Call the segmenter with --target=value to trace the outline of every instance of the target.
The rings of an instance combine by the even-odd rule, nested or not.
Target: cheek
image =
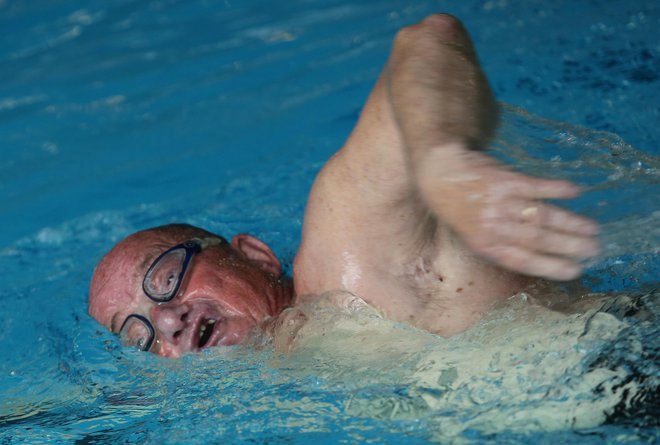
[[[268,309],[264,306],[265,302],[264,294],[268,291],[263,287],[267,285],[261,276],[246,268],[234,268],[229,271],[205,266],[196,268],[187,279],[185,293],[190,299],[201,298],[210,298],[216,301],[226,309],[237,314],[250,314],[259,313]]]
[[[242,317],[232,317],[225,320],[225,333],[219,344],[222,345],[229,346],[239,344],[246,338],[256,325],[258,321]]]
[[[199,260],[194,262],[188,270],[188,288],[201,289],[203,288],[209,291],[220,291],[227,287],[230,287],[235,281],[240,280],[244,273],[241,267],[237,267],[226,259],[203,258],[199,258]]]
[[[150,352],[163,357],[170,358],[177,358],[181,356],[181,352],[176,349],[170,345],[166,343],[157,342],[152,348]]]
[[[231,312],[244,315],[249,314],[251,318],[263,318],[264,314],[268,316],[268,304],[266,294],[270,293],[270,286],[268,281],[262,273],[249,264],[225,258],[220,260],[212,259],[197,262],[189,272],[184,294],[191,298],[212,298]]]
[[[268,302],[271,291],[269,282],[261,275],[257,274],[250,274],[244,277],[242,281],[237,281],[232,289],[232,294],[230,297],[234,303],[235,307],[240,308],[243,313],[250,314],[257,319],[261,319],[266,316],[270,315],[269,305]]]
[[[198,293],[212,294],[220,291],[223,286],[223,281],[217,276],[217,272],[211,268],[206,266],[205,267],[197,266],[191,271],[189,270],[185,279],[186,280],[182,287],[185,294]]]

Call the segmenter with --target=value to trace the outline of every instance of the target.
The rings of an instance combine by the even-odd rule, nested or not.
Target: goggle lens
[[[153,341],[154,336],[154,332],[153,328],[140,318],[134,315],[127,318],[122,327],[119,334],[122,344],[129,346],[135,347],[140,350],[145,351],[149,350]]]
[[[168,301],[172,299],[174,293],[177,289],[183,270],[183,266],[186,255],[186,251],[183,247],[168,252],[159,259],[150,269],[145,277],[144,286],[146,293],[153,299],[159,301]]]

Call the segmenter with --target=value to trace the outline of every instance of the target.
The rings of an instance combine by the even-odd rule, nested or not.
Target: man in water
[[[545,285],[548,280],[571,280],[580,274],[579,260],[598,254],[597,224],[546,203],[543,199],[565,199],[577,196],[577,187],[567,182],[534,178],[516,173],[480,151],[486,147],[497,125],[498,109],[467,32],[455,17],[439,14],[399,31],[388,61],[344,147],[329,160],[315,180],[305,213],[302,243],[294,261],[293,283],[281,274],[280,263],[266,244],[248,235],[237,235],[230,241],[188,225],[170,225],[133,234],[113,248],[96,267],[90,290],[89,313],[128,343],[164,356],[175,357],[210,346],[238,344],[257,326],[278,315],[283,309],[332,290],[346,291],[361,297],[385,316],[448,337],[473,325],[493,304],[516,293]]]

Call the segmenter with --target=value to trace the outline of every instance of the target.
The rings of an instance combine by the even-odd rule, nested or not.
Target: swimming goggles
[[[205,238],[194,238],[170,248],[157,257],[151,265],[145,275],[142,286],[145,294],[148,298],[159,304],[167,303],[177,295],[182,284],[193,256],[208,247],[228,243],[225,239],[218,237],[207,237]],[[126,317],[119,331],[119,335],[123,344],[136,347],[141,350],[146,351],[150,350],[153,345],[156,333],[153,325],[146,316],[135,314],[131,314]]]

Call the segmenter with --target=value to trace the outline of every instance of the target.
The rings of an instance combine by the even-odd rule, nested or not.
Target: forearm
[[[452,230],[475,252],[512,271],[561,280],[575,278],[582,270],[576,260],[597,254],[599,244],[593,239],[598,227],[592,222],[545,203],[544,199],[565,199],[575,197],[579,192],[576,186],[566,182],[533,178],[515,172],[478,150],[486,147],[496,128],[498,117],[497,105],[466,31],[458,21],[447,15],[435,15],[414,26],[404,29],[397,37],[387,70],[390,101],[410,164],[410,176],[418,197],[438,220]]]
[[[389,98],[409,156],[414,167],[425,163],[429,151],[436,151],[447,144],[459,144],[468,149],[485,148],[497,127],[498,115],[497,104],[485,75],[481,70],[467,32],[458,21],[448,15],[433,15],[419,24],[401,30],[397,36],[387,68]]]

